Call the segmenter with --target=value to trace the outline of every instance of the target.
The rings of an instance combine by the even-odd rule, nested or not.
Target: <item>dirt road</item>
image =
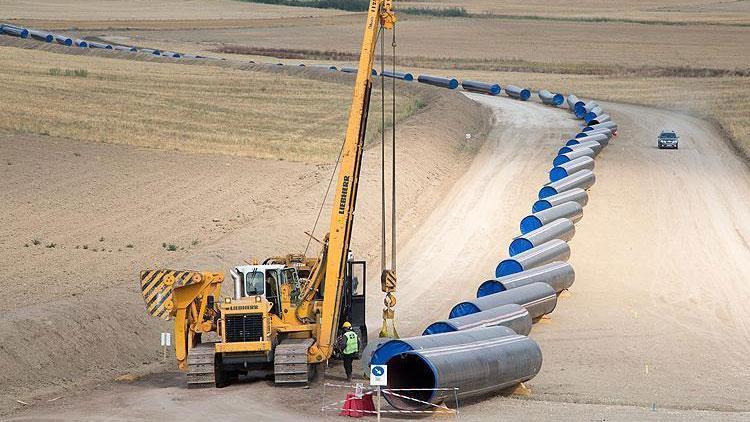
[[[535,325],[531,336],[540,343],[545,358],[541,374],[530,382],[531,400],[497,397],[463,405],[463,420],[478,420],[493,415],[541,420],[623,419],[684,420],[747,420],[750,401],[745,353],[750,345],[750,286],[746,283],[750,272],[750,171],[715,130],[702,121],[681,114],[628,105],[606,104],[606,108],[620,124],[621,134],[597,159],[597,182],[571,245],[577,278],[569,297],[562,298],[550,320]],[[445,317],[454,302],[472,296],[477,286],[506,254],[507,246],[545,179],[554,152],[577,125],[566,113],[539,105],[500,98],[476,97],[495,111],[496,124],[474,162],[449,191],[444,193],[424,221],[401,245],[399,321],[402,335],[418,334],[428,322]],[[18,414],[18,420],[63,419],[100,420],[178,420],[181,416],[250,414],[281,420],[317,409],[324,400],[320,390],[275,389],[266,382],[245,383],[224,390],[192,391],[181,389],[179,375],[169,372],[128,385],[107,384],[82,396],[73,396]],[[681,148],[675,152],[655,149],[654,135],[663,127],[673,127],[681,136]]]

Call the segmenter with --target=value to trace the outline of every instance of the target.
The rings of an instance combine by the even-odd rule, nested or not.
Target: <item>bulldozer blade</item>
[[[165,320],[169,320],[173,316],[171,311],[174,309],[173,290],[176,288],[196,283],[201,282],[202,276],[201,272],[191,271],[164,270],[145,270],[140,273],[141,287],[141,292],[146,306],[147,312],[151,315]]]

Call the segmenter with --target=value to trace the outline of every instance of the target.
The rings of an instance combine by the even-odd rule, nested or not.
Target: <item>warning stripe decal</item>
[[[192,284],[201,280],[200,273],[193,271],[180,271],[163,269],[165,270],[145,270],[140,273],[141,283],[141,291],[148,313],[152,316],[167,320],[170,320],[170,310],[165,307],[165,304],[172,303],[172,293],[174,288]]]

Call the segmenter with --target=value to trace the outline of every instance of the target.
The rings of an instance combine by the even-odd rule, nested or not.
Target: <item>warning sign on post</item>
[[[387,365],[371,365],[370,376],[370,386],[387,386]]]

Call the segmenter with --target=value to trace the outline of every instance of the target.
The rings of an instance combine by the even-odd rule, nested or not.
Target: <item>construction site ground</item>
[[[131,345],[116,342],[114,332],[142,332],[131,354],[148,347],[158,359],[158,327],[142,313],[133,272],[148,264],[227,267],[250,254],[262,256],[293,246],[310,223],[309,212],[324,187],[329,168],[293,163],[154,152],[128,147],[9,135],[2,139],[8,162],[1,171],[12,191],[3,211],[2,239],[11,252],[3,273],[23,282],[9,286],[10,300],[3,302],[4,326],[23,318],[36,329],[23,335],[77,335],[96,365],[83,367],[71,354],[59,373],[91,373],[90,383],[68,384],[62,394],[29,371],[28,384],[39,387],[28,406],[17,405],[8,420],[178,420],[184,417],[250,415],[272,420],[331,418],[312,410],[345,397],[343,389],[320,388],[323,382],[342,383],[341,366],[335,365],[311,389],[275,388],[269,380],[249,380],[224,389],[187,390],[171,363],[144,365],[132,361],[135,382],[110,381],[119,374],[107,372],[107,361],[125,357]],[[530,396],[501,395],[460,404],[463,420],[478,420],[490,414],[549,420],[748,420],[750,408],[746,352],[750,346],[750,239],[750,169],[712,125],[682,113],[608,102],[605,106],[622,130],[597,161],[597,180],[571,246],[576,282],[548,318],[535,325],[531,334],[545,354],[542,372],[528,384]],[[492,274],[545,178],[556,149],[578,124],[568,113],[538,104],[471,95],[484,109],[465,101],[461,94],[452,93],[405,122],[401,130],[403,194],[415,201],[401,217],[398,318],[401,335],[417,335],[431,321],[444,318],[453,303],[472,297],[478,284]],[[369,259],[377,258],[377,230],[377,203],[364,201],[354,241]],[[74,227],[63,247],[23,246],[22,232],[32,223],[51,233],[63,226]],[[661,151],[655,147],[655,129],[668,126],[682,135],[679,151]],[[363,198],[377,198],[376,148],[368,152]],[[467,133],[475,132],[476,150],[454,147]],[[27,352],[55,356],[54,341]],[[376,309],[381,296],[375,283],[370,283],[369,299]],[[169,253],[159,244],[180,238],[178,251]],[[36,286],[33,303],[17,306],[29,293],[28,283]],[[379,326],[376,311],[368,322],[373,330]],[[60,276],[70,281],[64,287],[53,281]],[[74,248],[88,239],[88,250]],[[259,176],[272,172],[273,181]],[[10,390],[3,401],[14,399]]]

